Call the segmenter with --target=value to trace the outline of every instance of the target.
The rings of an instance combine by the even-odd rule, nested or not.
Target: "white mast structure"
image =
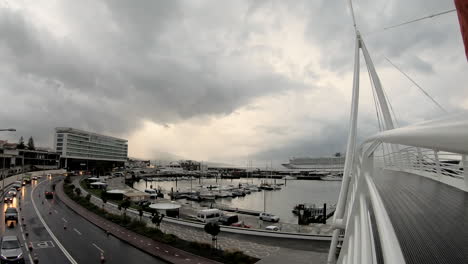
[[[353,176],[351,172],[356,150],[356,143],[359,97],[360,56],[361,50],[365,61],[366,65],[370,75],[376,97],[376,103],[380,108],[378,109],[382,115],[383,126],[381,130],[390,130],[395,128],[386,96],[383,90],[381,82],[369,53],[360,33],[357,28],[351,0],[349,4],[355,30],[355,46],[354,69],[352,97],[350,116],[348,138],[346,152],[346,157],[342,184],[336,210],[334,214],[332,226],[337,227],[333,232],[328,259],[327,263],[331,264],[336,262],[336,249],[340,232],[345,228],[346,222],[344,211],[350,183],[350,178]],[[392,143],[392,152],[397,153],[396,147]]]

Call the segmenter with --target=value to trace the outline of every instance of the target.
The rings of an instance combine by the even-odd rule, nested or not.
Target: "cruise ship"
[[[298,158],[293,158],[289,159],[289,163],[281,164],[286,168],[297,171],[304,172],[315,173],[313,172],[320,173],[327,172],[335,174],[342,174],[344,169],[345,157],[320,157],[316,158],[306,157],[300,157]]]

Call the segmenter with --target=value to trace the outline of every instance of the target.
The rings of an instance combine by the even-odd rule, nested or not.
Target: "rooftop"
[[[107,138],[120,141],[128,142],[128,140],[110,136],[96,133],[78,129],[73,128],[69,127],[56,127],[55,129],[56,133],[74,133],[88,135],[92,135]]]

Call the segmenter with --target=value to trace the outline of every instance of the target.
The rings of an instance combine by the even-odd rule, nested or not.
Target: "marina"
[[[165,181],[149,181],[141,180],[133,184],[133,187],[138,190],[143,191],[148,188],[161,190],[164,194],[164,198],[171,199],[171,196],[186,207],[196,210],[202,208],[219,208],[228,211],[236,212],[248,215],[257,215],[261,212],[266,212],[274,214],[280,217],[281,222],[292,224],[298,224],[298,216],[292,212],[296,205],[305,203],[321,205],[325,203],[331,206],[335,204],[337,199],[341,182],[337,181],[280,180],[271,179],[267,180],[256,178],[226,179],[219,179],[203,178],[197,179],[193,178],[192,180],[188,179]],[[243,186],[251,193],[243,195],[235,195],[234,192],[240,192]]]

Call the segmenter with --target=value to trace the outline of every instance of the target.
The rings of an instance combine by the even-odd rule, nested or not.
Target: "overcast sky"
[[[21,136],[34,136],[37,145],[52,146],[54,127],[68,126],[129,139],[129,156],[155,159],[173,155],[185,158],[243,164],[250,158],[261,165],[267,160],[284,161],[293,156],[326,156],[345,149],[351,95],[354,43],[352,24],[346,0],[244,1],[125,1],[89,1],[16,0],[0,2],[0,96],[2,103],[0,114],[0,127],[15,127],[17,132],[4,134],[0,137],[15,141]],[[357,22],[376,65],[398,121],[401,125],[439,116],[440,111],[384,59],[385,55],[405,71],[452,113],[468,107],[468,70],[456,12],[385,31],[381,28],[454,8],[452,0],[354,0]],[[375,132],[378,128],[367,72],[363,66],[361,76],[362,86],[359,128],[360,139]]]

